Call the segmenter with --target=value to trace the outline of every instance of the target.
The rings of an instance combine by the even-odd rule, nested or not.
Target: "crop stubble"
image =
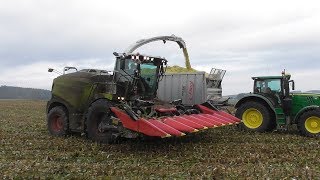
[[[234,179],[279,178],[320,178],[319,139],[300,137],[294,129],[285,133],[275,132],[262,134],[238,131],[235,127],[227,127],[212,129],[183,137],[154,140],[123,140],[116,144],[108,145],[96,144],[77,134],[63,138],[52,137],[47,133],[45,108],[46,102],[38,101],[16,100],[18,101],[0,101],[0,178],[81,178],[85,179],[90,178],[126,177],[131,178],[178,178],[203,177],[221,179],[221,178]]]

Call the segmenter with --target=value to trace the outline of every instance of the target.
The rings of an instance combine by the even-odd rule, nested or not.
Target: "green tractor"
[[[185,55],[187,54],[185,43],[181,38],[174,36],[162,36],[154,38],[144,39],[139,41],[123,53],[114,53],[116,58],[114,71],[110,72],[102,70],[90,69],[86,69],[67,74],[63,74],[54,79],[52,87],[52,97],[47,104],[47,123],[49,134],[56,136],[63,136],[67,135],[71,132],[79,132],[87,135],[89,139],[97,142],[110,143],[121,137],[126,138],[134,138],[146,136],[159,137],[163,138],[168,137],[178,137],[201,130],[211,128],[227,125],[237,124],[241,121],[233,116],[217,109],[208,102],[191,106],[182,105],[181,100],[176,100],[172,102],[163,102],[157,98],[157,93],[158,85],[166,70],[167,60],[164,58],[156,56],[149,56],[133,53],[134,50],[147,43],[160,40],[164,41],[174,41],[182,48]]]
[[[320,135],[320,94],[302,93],[290,93],[290,85],[292,90],[294,90],[294,81],[289,79],[292,76],[283,72],[281,76],[271,76],[251,77],[254,80],[253,93],[246,94],[236,103],[235,108],[237,108],[236,113],[236,117],[243,120],[240,126],[248,130],[259,131],[257,132],[271,131],[275,129],[287,129],[288,125],[296,124],[300,133],[305,136],[314,137]]]

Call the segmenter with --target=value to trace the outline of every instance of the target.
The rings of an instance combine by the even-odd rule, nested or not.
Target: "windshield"
[[[121,69],[127,73],[127,74],[132,76],[134,75],[134,71],[137,69],[137,63],[135,62],[130,59],[125,59],[127,60],[121,61],[120,67],[121,65]]]
[[[155,94],[157,82],[157,66],[156,66],[152,63],[146,63],[144,64],[140,64],[140,72],[141,80],[144,86],[146,93],[148,96],[152,96]]]

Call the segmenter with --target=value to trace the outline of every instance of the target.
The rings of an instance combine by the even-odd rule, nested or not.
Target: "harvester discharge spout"
[[[185,60],[185,64],[187,69],[190,70],[192,69],[190,62],[189,56],[186,45],[185,41],[180,37],[174,36],[176,35],[173,35],[169,36],[159,36],[151,38],[146,39],[142,39],[137,41],[126,49],[125,52],[127,54],[133,53],[135,50],[144,45],[152,42],[159,41],[163,41],[165,44],[166,42],[167,41],[171,41],[176,42],[183,51],[184,56]]]

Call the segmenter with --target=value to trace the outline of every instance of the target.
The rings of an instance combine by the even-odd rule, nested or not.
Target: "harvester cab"
[[[164,75],[165,71],[164,67],[167,63],[166,59],[159,57],[155,57],[137,54],[125,54],[119,55],[118,53],[114,53],[116,56],[116,63],[114,72],[115,78],[115,82],[117,82],[119,91],[118,94],[122,97],[126,99],[139,98],[147,100],[150,100],[156,97],[158,86],[159,79]]]
[[[120,137],[131,138],[142,136],[164,137],[179,136],[205,129],[222,126],[236,124],[240,122],[238,118],[217,109],[209,103],[197,104],[190,106],[184,106],[179,100],[169,103],[157,99],[157,91],[160,78],[164,75],[167,62],[165,58],[141,55],[132,51],[147,43],[160,40],[177,42],[188,59],[185,43],[181,38],[174,36],[161,36],[148,39],[144,39],[137,42],[124,53],[114,53],[116,60],[114,71],[113,73],[104,73],[100,70],[80,70],[76,72],[62,75],[54,79],[52,89],[52,97],[47,105],[47,123],[50,134],[57,136],[63,136],[73,132],[80,132],[85,134],[94,141],[101,142],[113,142]]]
[[[260,132],[269,131],[276,129],[286,130],[289,125],[296,124],[301,134],[307,136],[320,136],[320,110],[319,108],[320,102],[318,94],[306,93],[293,93],[289,91],[295,89],[295,85],[294,80],[291,80],[291,74],[286,74],[284,70],[281,76],[267,76],[251,77],[254,81],[253,89],[253,93],[247,94],[238,101],[235,106],[237,108],[236,115],[239,118],[244,122],[240,125],[246,129]]]

